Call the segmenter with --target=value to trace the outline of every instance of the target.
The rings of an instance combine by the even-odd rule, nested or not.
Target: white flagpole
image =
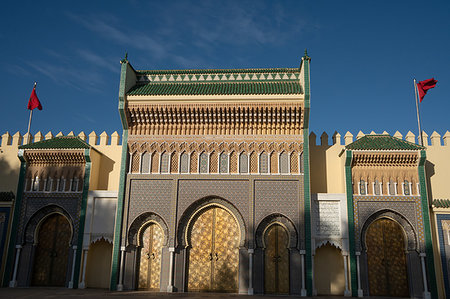
[[[30,130],[31,126],[32,116],[33,109],[31,109],[30,112],[30,114],[28,126],[28,132],[27,130],[28,137],[30,137]],[[37,84],[35,81],[33,89],[35,89]],[[31,138],[28,139],[28,143],[31,143]]]
[[[419,145],[423,145],[423,137],[421,127],[420,117],[419,108],[418,97],[418,93],[416,80],[414,77],[414,82],[415,98],[416,102],[417,118],[418,122],[419,136]]]

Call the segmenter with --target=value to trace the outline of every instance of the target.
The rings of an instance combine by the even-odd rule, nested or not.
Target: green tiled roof
[[[153,75],[182,74],[218,74],[241,73],[292,73],[299,72],[299,68],[251,68],[249,69],[198,69],[176,70],[141,70],[135,71],[139,74]]]
[[[353,150],[420,150],[425,148],[425,147],[388,135],[366,135],[346,146],[346,149]]]
[[[26,145],[19,146],[19,149],[88,149],[92,147],[80,138],[75,136],[62,136],[58,137]]]
[[[450,200],[448,199],[434,199],[432,204],[433,204],[434,207],[439,208],[450,208]]]
[[[233,83],[209,82],[207,83],[151,83],[143,85],[136,85],[128,91],[128,95],[239,95],[256,94],[260,95],[273,94],[301,94],[302,90],[299,82],[245,82]]]

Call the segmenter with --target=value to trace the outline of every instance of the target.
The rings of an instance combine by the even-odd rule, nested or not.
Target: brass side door
[[[405,243],[403,231],[399,224],[389,219],[380,219],[371,224],[367,231],[366,238],[368,264],[369,290],[371,296],[384,296],[409,297],[409,292],[407,278],[407,272],[405,250]]]
[[[144,231],[142,239],[142,246],[140,256],[139,278],[138,285],[138,289],[157,291],[161,290],[160,289],[161,255],[162,250],[163,232],[159,225],[155,224],[150,224]]]
[[[238,292],[238,271],[239,257],[238,253],[239,237],[239,230],[236,222],[232,215],[224,209],[216,207],[212,207],[204,211],[194,219],[194,222],[190,230],[190,243],[188,285],[188,291],[211,291],[234,292]]]
[[[38,242],[35,253],[34,262],[32,281],[32,285],[37,286],[65,286],[68,262],[69,245],[71,236],[71,228],[69,223],[65,217],[59,214],[54,214],[47,217],[40,226],[38,234]]]
[[[289,294],[289,252],[287,247],[288,245],[288,236],[286,230],[280,225],[274,224],[265,232],[265,252],[264,277],[265,275],[264,285],[265,293],[270,294]]]

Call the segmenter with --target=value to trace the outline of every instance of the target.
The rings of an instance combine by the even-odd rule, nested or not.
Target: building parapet
[[[55,135],[50,131],[44,136],[40,131],[34,135],[27,133],[23,136],[19,131],[12,135],[8,132],[7,132],[0,136],[0,143],[2,148],[7,147],[17,147],[21,145],[25,145],[31,142],[39,142],[39,141],[51,139],[55,137],[66,136],[76,136],[72,131],[65,135],[61,132],[60,132]],[[93,146],[121,146],[120,136],[116,131],[109,136],[104,130],[99,136],[94,130],[87,136],[83,131],[76,135]]]
[[[343,137],[340,133],[336,132],[332,135],[331,144],[329,144],[329,135],[325,132],[322,133],[319,139],[319,142],[317,142],[317,136],[312,130],[309,137],[310,139],[310,144],[313,146],[322,146],[327,147],[337,145],[347,145],[355,141],[354,136],[351,132],[347,131]],[[441,135],[435,131],[430,135],[423,131],[423,145],[426,147],[439,147],[443,146],[445,147],[450,146],[450,132],[446,131],[444,135]],[[417,136],[410,131],[404,136],[397,130],[392,136],[397,138],[406,140],[413,143],[418,144],[419,136]],[[366,134],[360,131],[356,135],[356,140],[367,135],[373,135],[378,134],[373,131],[368,134]],[[385,131],[380,134],[390,134]]]

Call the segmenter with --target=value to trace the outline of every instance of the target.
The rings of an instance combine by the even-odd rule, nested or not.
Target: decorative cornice
[[[47,150],[49,151],[25,151],[24,155],[28,165],[79,165],[85,163],[84,150],[76,151],[65,151],[61,150],[55,151]]]
[[[387,153],[365,152],[353,152],[353,161],[352,166],[364,166],[368,167],[373,166],[378,166],[411,167],[417,167],[419,159],[417,152],[399,153]]]

